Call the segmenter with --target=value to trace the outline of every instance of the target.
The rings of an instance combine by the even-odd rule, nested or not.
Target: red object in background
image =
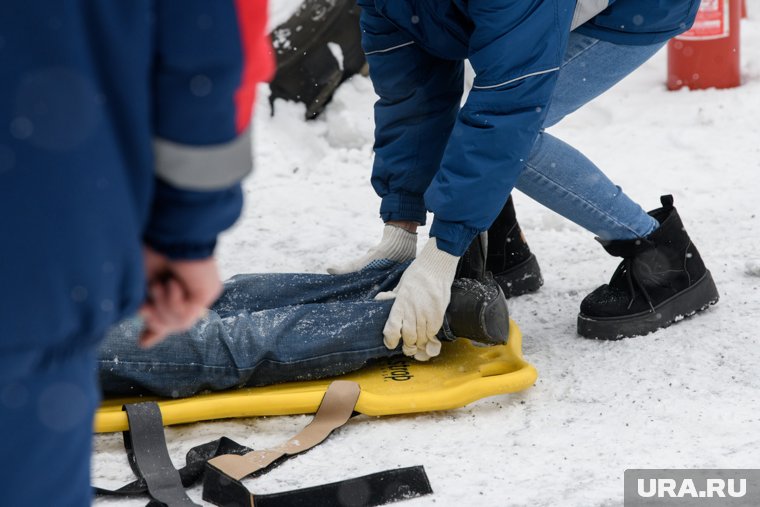
[[[746,0],[742,0],[742,10],[741,17],[743,18],[747,18],[747,9]]]
[[[668,72],[667,87],[672,91],[687,85],[690,89],[721,88],[729,88],[741,85],[740,70],[740,23],[742,0],[702,0],[695,23],[690,30],[672,39],[668,44]]]

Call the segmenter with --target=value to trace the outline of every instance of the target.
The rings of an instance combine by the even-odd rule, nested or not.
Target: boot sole
[[[582,314],[578,314],[577,327],[578,334],[586,338],[605,340],[617,340],[629,337],[644,335],[669,326],[682,319],[704,310],[718,302],[719,295],[710,272],[708,271],[696,284],[656,306],[654,312],[648,311],[622,317],[589,317]]]
[[[501,288],[506,298],[509,298],[535,292],[543,285],[543,280],[537,260],[533,253],[527,259],[509,269],[498,274],[494,274],[494,278]]]

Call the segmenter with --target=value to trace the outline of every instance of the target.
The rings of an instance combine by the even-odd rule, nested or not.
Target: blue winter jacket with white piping
[[[249,124],[256,81],[264,79],[272,64],[266,48],[266,0],[65,0],[7,0],[0,7],[0,251],[0,357],[13,357],[10,353],[92,345],[112,323],[133,313],[144,299],[142,243],[174,259],[199,259],[211,255],[218,235],[238,218],[243,200],[239,180],[252,169]]]
[[[659,43],[690,28],[700,4],[697,0],[446,0],[361,0],[363,43],[375,91],[380,97],[375,106],[375,159],[371,183],[382,200],[380,213],[383,220],[407,220],[425,223],[426,210],[435,213],[430,232],[442,250],[457,256],[462,255],[476,234],[487,229],[501,210],[526,160],[545,117],[571,29],[616,44],[645,45]],[[468,59],[477,75],[465,104],[461,107],[464,59]]]

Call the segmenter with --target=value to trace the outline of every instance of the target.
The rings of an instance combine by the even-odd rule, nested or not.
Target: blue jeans
[[[309,380],[342,374],[359,369],[370,360],[400,354],[400,348],[393,352],[384,346],[382,331],[393,301],[373,301],[377,293],[394,289],[408,264],[397,264],[387,269],[369,269],[344,275],[298,274],[267,274],[237,275],[225,283],[224,292],[206,316],[188,332],[172,336],[152,349],[144,350],[136,346],[140,325],[136,319],[125,321],[110,331],[99,352],[99,369],[102,387],[106,394],[131,394],[148,391],[162,396],[183,397],[205,390],[221,390],[235,387],[265,385],[287,381]]]
[[[658,227],[659,223],[627,196],[596,165],[574,148],[546,132],[540,132],[527,163],[516,184],[516,188],[541,204],[583,227],[602,239],[610,240],[631,239],[648,235]],[[662,47],[662,43],[646,46],[628,46],[618,45],[575,33],[571,33],[544,127],[548,128],[610,88],[645,62]]]

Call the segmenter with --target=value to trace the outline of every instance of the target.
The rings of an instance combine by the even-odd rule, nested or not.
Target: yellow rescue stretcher
[[[330,383],[336,380],[349,380],[359,383],[361,391],[355,410],[363,414],[374,416],[415,413],[458,408],[484,397],[521,391],[533,385],[537,377],[537,370],[522,358],[522,335],[517,325],[511,320],[509,341],[506,345],[486,347],[476,346],[467,340],[462,339],[444,345],[440,356],[429,362],[423,363],[401,356],[377,362],[358,371],[341,376],[316,381],[294,382],[262,387],[244,388],[198,395],[179,399],[165,399],[153,397],[105,399],[95,416],[94,431],[99,433],[128,430],[127,414],[122,411],[122,404],[158,400],[164,425],[170,425],[229,418],[304,414],[316,412]]]

